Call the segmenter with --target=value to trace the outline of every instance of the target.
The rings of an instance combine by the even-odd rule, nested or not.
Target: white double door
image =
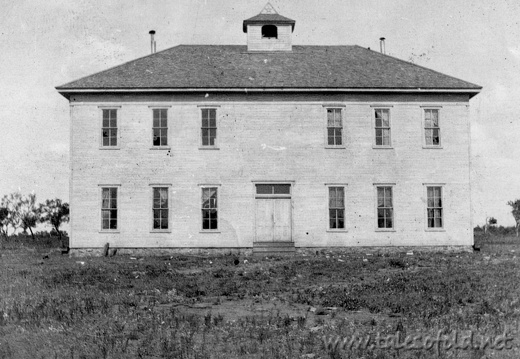
[[[265,242],[274,241],[272,242],[284,241],[291,242],[291,219],[292,211],[290,198],[256,198],[256,242]]]

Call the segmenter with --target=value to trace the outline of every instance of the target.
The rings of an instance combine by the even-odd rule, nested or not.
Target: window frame
[[[98,186],[100,189],[99,194],[100,198],[99,207],[99,212],[100,226],[99,233],[120,233],[120,220],[121,222],[120,213],[120,201],[121,191],[118,189],[122,186],[119,184],[99,184]],[[107,228],[103,228],[103,189],[116,189],[116,205],[117,205],[116,209],[116,213],[117,227],[114,229]]]
[[[220,215],[221,217],[220,210],[220,190],[221,184],[199,184],[200,189],[199,196],[200,223],[199,222],[200,233],[221,233],[220,226]],[[204,217],[203,213],[204,207],[203,208],[204,200],[204,190],[212,188],[216,189],[217,196],[216,200],[217,220],[217,228],[213,229],[204,229]]]
[[[170,114],[170,110],[171,106],[149,106],[151,113],[151,143],[150,150],[170,150],[171,148],[170,128],[171,128]],[[167,132],[166,137],[167,145],[154,145],[154,128],[165,128],[163,127],[154,127],[154,114],[155,110],[166,110],[166,130]]]
[[[445,185],[444,183],[424,183],[425,205],[425,231],[430,232],[445,232],[445,223],[446,219],[445,214],[445,205],[444,201]],[[430,208],[428,205],[428,188],[440,188],[441,192],[441,197],[440,195],[441,203],[441,219],[442,227],[429,227],[428,218],[428,211]],[[433,208],[438,208],[436,207],[430,207]]]
[[[374,183],[374,189],[375,199],[374,203],[375,207],[375,232],[396,232],[396,221],[395,198],[395,189],[396,183]],[[392,228],[380,228],[378,223],[379,219],[378,214],[378,188],[387,188],[391,188],[392,200]],[[385,208],[391,208],[389,207],[382,207]]]
[[[326,195],[327,203],[326,201],[327,213],[327,223],[326,232],[346,232],[348,231],[347,227],[346,214],[347,213],[346,198],[347,183],[327,183],[325,184],[327,192]],[[344,228],[331,228],[330,225],[330,188],[343,188],[343,214]]]
[[[440,127],[441,121],[441,106],[421,106],[422,116],[422,141],[424,149],[443,149],[443,144],[441,132],[441,125]],[[435,127],[426,128],[426,112],[434,110],[437,110],[438,127],[437,127],[439,135],[439,145],[428,144],[426,141],[426,133],[428,129],[435,129]]]
[[[381,106],[372,106],[372,119],[373,141],[373,149],[393,149],[392,138],[392,116],[391,112],[392,106]],[[384,126],[378,127],[376,125],[376,115],[377,111],[388,111],[388,127],[382,127]],[[387,145],[382,144],[380,145],[377,144],[377,129],[383,130],[388,129],[389,144]]]
[[[216,106],[210,105],[212,106],[200,106],[198,107],[200,111],[199,116],[200,125],[199,130],[199,150],[219,150],[218,133],[219,124],[218,115],[218,111],[217,111],[220,106]],[[215,139],[213,145],[204,145],[203,142],[202,130],[204,129],[202,121],[203,121],[203,110],[215,110]],[[208,129],[212,129],[214,127],[205,127]]]
[[[325,148],[330,149],[346,149],[345,138],[345,105],[323,105],[325,112]],[[329,128],[328,123],[328,114],[329,110],[339,110],[340,115],[341,119],[341,145],[329,144],[328,139],[329,139],[328,132]],[[335,126],[330,128],[336,128]]]
[[[150,187],[151,195],[150,193],[151,203],[150,226],[150,233],[172,233],[172,197],[171,184],[161,183],[153,183],[149,185]],[[158,188],[167,188],[168,200],[168,228],[164,229],[158,229],[154,228],[154,191]]]
[[[104,150],[119,150],[121,147],[121,106],[99,106],[100,114],[100,132],[99,149]],[[117,133],[116,137],[117,145],[113,146],[109,145],[103,145],[103,130],[105,127],[103,126],[104,116],[104,110],[116,110],[116,133]],[[110,128],[112,127],[107,127]]]

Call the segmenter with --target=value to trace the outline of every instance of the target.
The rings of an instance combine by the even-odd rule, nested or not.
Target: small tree
[[[40,222],[50,224],[58,233],[61,245],[63,248],[64,244],[62,238],[62,234],[59,229],[60,225],[69,221],[69,207],[68,203],[64,203],[59,199],[51,199],[53,200],[48,200],[44,203],[40,204],[39,208],[40,218]]]
[[[519,236],[520,218],[520,199],[518,199],[513,202],[514,201],[509,201],[507,204],[512,207],[512,214],[515,220],[516,225],[515,226],[516,234],[517,238]]]
[[[6,238],[7,240],[7,220],[9,213],[8,209],[4,207],[0,207],[0,235],[4,235]]]
[[[15,192],[4,196],[0,204],[0,207],[7,209],[7,215],[2,224],[5,225],[5,232],[6,238],[8,235],[8,228],[10,225],[13,229],[13,235],[21,224],[20,209],[22,198],[21,192]]]
[[[497,224],[497,220],[493,217],[488,217],[486,218],[485,233],[489,232],[488,231],[489,227],[491,227]]]
[[[28,228],[34,241],[35,238],[32,228],[35,228],[40,216],[40,212],[36,205],[36,196],[33,192],[26,197],[22,196],[21,201],[19,208],[19,212],[21,223],[21,225],[25,232]]]

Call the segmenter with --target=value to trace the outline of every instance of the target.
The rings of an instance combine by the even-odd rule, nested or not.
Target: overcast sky
[[[68,201],[69,157],[69,108],[67,100],[57,93],[54,87],[139,57],[149,54],[149,30],[156,30],[157,51],[181,44],[246,44],[246,36],[242,31],[242,21],[259,13],[268,0],[134,0],[76,1],[0,0],[0,197],[20,188],[25,194],[35,190],[39,201],[56,196]],[[512,225],[514,221],[506,202],[520,197],[520,24],[520,3],[516,0],[487,1],[415,0],[378,1],[338,0],[270,0],[277,12],[296,21],[293,43],[297,45],[357,45],[378,49],[380,36],[386,37],[386,49],[388,54],[482,86],[484,90],[470,101],[472,121],[473,207],[475,224],[484,224],[486,216],[495,216],[501,225]]]

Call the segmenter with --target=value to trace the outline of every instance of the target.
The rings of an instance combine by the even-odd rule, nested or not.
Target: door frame
[[[269,199],[282,198],[289,199],[290,203],[290,209],[291,213],[290,218],[290,224],[291,228],[290,235],[290,239],[287,243],[294,242],[293,234],[294,232],[294,215],[293,191],[295,184],[295,180],[253,180],[252,182],[253,212],[254,210],[253,233],[254,233],[253,244],[262,241],[257,241],[257,227],[256,204],[255,200],[260,199]],[[255,186],[259,184],[286,184],[290,185],[290,194],[288,195],[281,194],[267,195],[257,195]]]

